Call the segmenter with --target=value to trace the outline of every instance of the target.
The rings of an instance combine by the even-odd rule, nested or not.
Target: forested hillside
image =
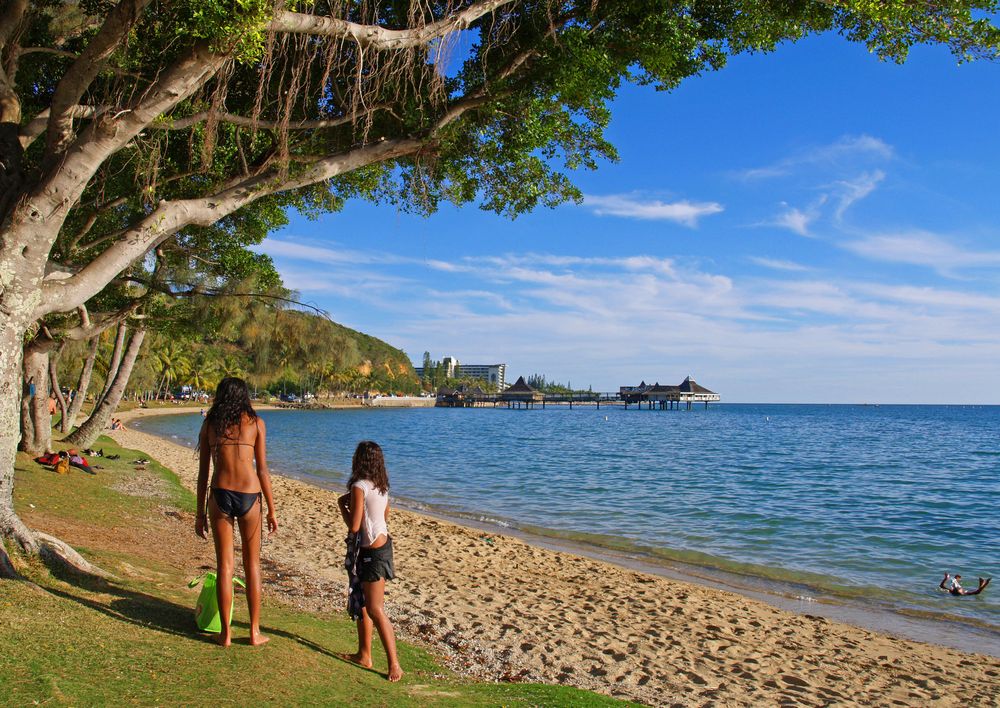
[[[279,294],[272,297],[202,297],[169,305],[169,317],[158,318],[158,324],[149,331],[129,382],[128,393],[161,395],[188,385],[197,390],[212,391],[222,376],[243,376],[257,393],[312,393],[323,396],[371,391],[389,393],[418,391],[419,384],[408,357],[400,350],[376,338],[335,323],[324,315],[289,305]],[[67,344],[60,357],[63,386],[73,387],[88,353],[86,342]],[[114,328],[103,334],[94,366],[95,380],[90,391],[98,390],[106,375],[115,339]]]

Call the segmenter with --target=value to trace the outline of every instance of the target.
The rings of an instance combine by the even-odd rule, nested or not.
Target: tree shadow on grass
[[[87,596],[87,591],[79,586],[70,586],[80,592],[62,588],[46,587],[46,591],[58,597],[69,600],[119,621],[126,622],[133,625],[199,641],[211,641],[210,635],[203,635],[196,632],[192,607],[182,606],[169,600],[118,586],[112,583],[106,583],[104,587],[91,591],[105,595],[111,595],[110,599]]]
[[[45,591],[63,599],[71,601],[119,621],[203,643],[213,643],[216,635],[203,633],[196,629],[193,606],[179,604],[170,600],[126,587],[113,580],[91,575],[65,571],[65,567],[53,564],[49,567],[53,575],[69,587],[42,587]],[[271,626],[262,625],[261,630],[266,636],[286,638],[308,649],[356,668],[378,674],[375,669],[367,669],[347,659],[344,652],[337,652],[297,633]],[[233,644],[249,645],[249,624],[238,620],[232,622],[233,631],[245,636],[234,636]],[[242,592],[233,599],[239,602]]]
[[[70,588],[45,587],[44,590],[56,596],[76,603],[116,620],[121,621],[143,628],[166,633],[199,642],[214,643],[215,635],[200,632],[195,628],[193,607],[181,605],[173,601],[124,587],[114,582],[86,575],[86,581],[82,583],[80,577],[73,578]],[[343,653],[334,651],[299,634],[272,626],[262,626],[261,631],[268,636],[285,638],[320,654],[349,664],[360,669],[365,669],[346,659]],[[232,621],[233,632],[247,636],[234,636],[233,644],[249,644],[249,624],[242,621]],[[90,593],[112,597],[108,598],[90,597]]]
[[[364,667],[347,658],[349,652],[337,652],[321,645],[312,640],[295,633],[271,627],[262,626],[261,630],[265,635],[282,637],[295,642],[306,648],[343,663],[353,668],[383,677],[385,673],[373,667]],[[234,623],[235,627],[242,623]],[[250,641],[246,639],[243,643]]]

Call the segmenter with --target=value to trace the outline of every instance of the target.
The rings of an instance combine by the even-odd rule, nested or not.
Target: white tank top
[[[364,512],[360,530],[362,547],[369,547],[382,535],[388,536],[388,531],[385,519],[385,513],[389,500],[387,493],[379,492],[369,480],[360,480],[351,485],[361,489],[364,495]]]

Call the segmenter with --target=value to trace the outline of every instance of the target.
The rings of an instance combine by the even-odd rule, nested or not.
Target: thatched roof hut
[[[505,389],[500,395],[502,401],[526,402],[543,401],[543,394],[526,383],[523,376],[520,376],[514,384]]]

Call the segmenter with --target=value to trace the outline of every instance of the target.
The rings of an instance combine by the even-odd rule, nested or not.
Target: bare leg
[[[991,578],[984,579],[979,577],[979,585],[976,590],[966,591],[962,594],[967,595],[976,595],[980,593],[987,587],[990,582]]]
[[[387,656],[388,664],[388,680],[392,682],[399,681],[403,674],[397,655],[393,626],[384,611],[384,596],[385,580],[379,580],[372,583],[362,583],[365,599],[365,608],[380,637]]]
[[[244,571],[246,578],[246,588],[250,620],[250,645],[257,646],[266,643],[270,639],[260,633],[260,612],[262,588],[260,565],[260,548],[262,528],[262,503],[258,500],[247,514],[238,519],[239,528],[242,541],[242,555]]]
[[[214,499],[210,496],[208,506],[217,560],[217,579],[216,589],[222,629],[216,640],[222,647],[228,647],[231,642],[231,634],[229,622],[231,613],[233,593],[233,586],[232,582],[234,562],[233,533],[233,522],[230,518],[221,513]]]
[[[362,615],[357,619],[358,650],[355,654],[345,655],[344,658],[365,668],[372,668],[372,659],[371,654],[373,630],[373,623],[371,618],[368,613],[366,608],[362,608]]]

